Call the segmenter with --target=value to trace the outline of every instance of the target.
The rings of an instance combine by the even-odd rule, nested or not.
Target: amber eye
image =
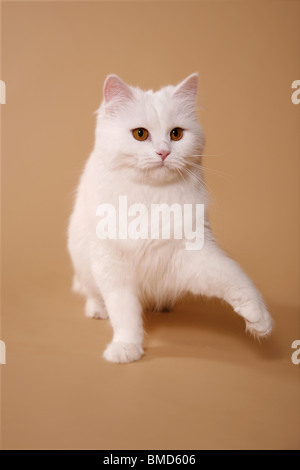
[[[170,135],[172,140],[177,141],[181,139],[183,135],[183,129],[181,128],[175,128],[171,131]]]
[[[143,128],[137,128],[132,131],[132,133],[133,135],[136,140],[143,141],[147,139],[149,134],[147,130]]]

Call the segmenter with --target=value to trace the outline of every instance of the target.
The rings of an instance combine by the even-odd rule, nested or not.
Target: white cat
[[[95,147],[86,165],[80,181],[73,213],[70,220],[68,245],[75,272],[73,290],[86,296],[86,315],[91,318],[109,318],[113,328],[113,339],[104,352],[104,358],[109,361],[123,363],[139,360],[143,354],[143,309],[171,307],[177,299],[188,292],[197,295],[215,296],[223,299],[231,305],[236,313],[244,317],[247,330],[260,337],[270,334],[272,327],[272,320],[257,289],[241,268],[218,247],[211,232],[208,219],[205,212],[205,236],[204,247],[198,251],[186,251],[185,240],[100,240],[96,235],[97,218],[96,210],[100,203],[110,203],[117,207],[119,196],[127,196],[128,204],[141,203],[150,208],[153,203],[208,204],[208,199],[202,174],[201,159],[204,143],[203,131],[197,120],[195,108],[198,78],[196,74],[192,74],[177,86],[167,86],[156,92],[142,90],[126,85],[117,75],[109,75],[105,81],[103,101],[98,112]]]

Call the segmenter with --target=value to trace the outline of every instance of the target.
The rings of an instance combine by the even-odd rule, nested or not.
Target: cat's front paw
[[[141,346],[137,344],[133,343],[117,342],[111,342],[108,346],[104,352],[103,357],[108,361],[116,363],[127,363],[139,360],[143,356],[144,352]]]
[[[270,335],[272,331],[273,325],[273,320],[271,316],[267,310],[264,305],[257,307],[257,320],[252,321],[246,320],[246,331],[250,333],[254,336],[258,338],[264,337]]]

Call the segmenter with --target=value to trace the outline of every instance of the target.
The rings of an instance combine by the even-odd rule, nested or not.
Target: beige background
[[[291,103],[291,82],[300,78],[300,2],[283,1],[139,2],[2,2],[2,21],[1,78],[7,83],[7,104],[2,106],[2,248],[3,270],[1,339],[7,344],[7,366],[1,366],[2,410],[2,444],[4,449],[123,449],[300,448],[300,428],[299,367],[291,363],[291,342],[300,338],[299,323],[299,141],[300,107]],[[100,103],[105,76],[113,71],[133,85],[156,89],[165,84],[176,83],[195,70],[200,74],[199,102],[202,106],[199,116],[207,136],[204,164],[212,196],[211,217],[215,232],[223,247],[237,259],[260,288],[276,321],[275,333],[260,345],[245,335],[243,321],[219,301],[187,300],[171,314],[146,314],[146,356],[142,361],[124,366],[112,365],[101,360],[101,353],[112,335],[108,322],[86,320],[83,313],[83,300],[70,294],[71,268],[66,249],[66,230],[75,188],[83,165],[93,146],[95,117],[93,113]]]

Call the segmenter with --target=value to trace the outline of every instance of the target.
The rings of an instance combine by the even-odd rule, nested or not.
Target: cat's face
[[[145,92],[137,88],[130,87],[115,75],[110,75],[106,80],[104,88],[104,100],[100,108],[97,127],[97,137],[109,167],[116,170],[121,169],[128,169],[128,176],[143,183],[161,184],[179,179],[193,170],[199,161],[204,142],[202,129],[197,120],[195,109],[195,104],[197,88],[197,75],[193,74],[176,87],[170,86],[163,88],[157,92],[149,91]]]

